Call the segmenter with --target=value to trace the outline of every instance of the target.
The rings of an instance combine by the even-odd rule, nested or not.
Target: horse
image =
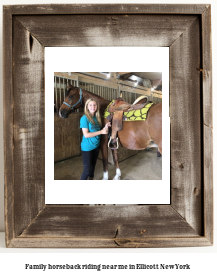
[[[158,147],[158,151],[162,156],[162,103],[152,105],[148,112],[146,121],[124,121],[122,130],[118,131],[119,142],[124,148],[132,150],[142,150],[153,146],[153,141]],[[93,93],[83,89],[70,85],[70,86],[66,94],[65,99],[59,110],[59,116],[62,118],[67,118],[69,114],[73,112],[74,109],[78,109],[80,107],[84,107],[86,101],[90,98],[95,98],[98,102],[100,106],[100,114],[102,118],[102,123],[105,125],[109,120],[103,117],[104,116],[104,112],[107,107],[111,102]],[[102,155],[103,169],[103,180],[108,180],[108,135],[102,135],[100,147]],[[112,153],[114,162],[116,167],[116,174],[113,180],[119,180],[121,176],[121,171],[119,166],[118,159],[117,149],[112,149]],[[141,100],[139,102],[141,103],[145,100]]]

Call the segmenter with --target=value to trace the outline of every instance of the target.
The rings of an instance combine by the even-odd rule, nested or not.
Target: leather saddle
[[[126,102],[123,98],[119,97],[120,98],[116,98],[109,106],[107,111],[111,114],[106,118],[110,121],[112,121],[112,130],[109,142],[108,143],[108,147],[111,149],[117,149],[118,147],[118,141],[117,132],[123,129],[123,120],[125,120],[123,113],[135,110],[142,109],[147,103],[147,98],[144,100],[136,104],[132,104],[132,105]]]

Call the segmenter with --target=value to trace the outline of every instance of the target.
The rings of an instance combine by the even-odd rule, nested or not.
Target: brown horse
[[[125,148],[133,150],[140,150],[152,147],[151,146],[151,141],[154,141],[158,148],[161,155],[162,153],[162,103],[152,105],[148,113],[146,121],[123,121],[123,129],[118,132],[119,141],[121,145]],[[71,86],[68,91],[66,95],[65,100],[61,106],[59,112],[59,116],[62,118],[67,118],[69,114],[74,110],[72,109],[77,109],[80,107],[84,107],[86,101],[90,98],[96,98],[100,105],[100,113],[102,117],[102,121],[105,125],[109,120],[103,118],[104,112],[106,108],[111,101],[108,101],[97,95],[86,90]],[[101,148],[103,164],[103,179],[108,180],[108,135],[101,135]],[[114,162],[116,166],[116,174],[113,179],[120,180],[121,173],[118,162],[118,157],[116,148],[112,152]]]

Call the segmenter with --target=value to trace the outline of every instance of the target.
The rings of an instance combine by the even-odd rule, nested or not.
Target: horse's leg
[[[102,155],[103,169],[103,179],[101,180],[108,180],[108,145],[107,147],[108,143],[108,139],[107,134],[106,135],[102,135],[101,138],[101,142],[100,147]]]
[[[118,158],[117,149],[113,149],[112,151],[113,159],[114,162],[116,167],[116,174],[114,178],[112,179],[115,180],[120,180],[121,174],[121,173],[118,162]]]
[[[161,157],[162,155],[162,137],[160,141],[158,144],[158,146],[157,157]]]

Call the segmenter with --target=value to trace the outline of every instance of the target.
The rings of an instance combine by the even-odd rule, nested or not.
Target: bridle
[[[82,91],[80,87],[80,92],[79,93],[80,97],[78,101],[78,102],[73,105],[67,104],[69,103],[63,102],[63,104],[64,104],[71,108],[72,110],[77,104],[81,103],[82,106]]]

